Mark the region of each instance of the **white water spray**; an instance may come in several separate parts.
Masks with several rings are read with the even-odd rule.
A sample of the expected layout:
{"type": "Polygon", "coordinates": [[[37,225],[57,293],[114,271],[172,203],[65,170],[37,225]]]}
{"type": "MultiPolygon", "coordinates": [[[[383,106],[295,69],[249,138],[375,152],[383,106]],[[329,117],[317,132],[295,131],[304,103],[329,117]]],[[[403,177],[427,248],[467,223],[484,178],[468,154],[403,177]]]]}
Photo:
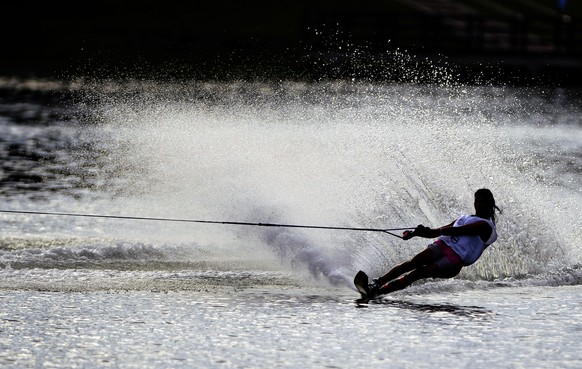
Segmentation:
{"type": "MultiPolygon", "coordinates": [[[[71,149],[45,148],[43,152],[57,151],[57,158],[51,166],[38,167],[44,172],[61,173],[32,194],[50,199],[45,204],[27,200],[26,193],[12,195],[13,208],[37,210],[150,217],[384,228],[424,224],[433,227],[448,223],[459,215],[472,210],[473,192],[479,187],[490,187],[504,212],[499,218],[499,240],[476,265],[463,270],[460,279],[485,280],[547,275],[577,275],[581,246],[580,221],[582,177],[579,108],[559,91],[551,93],[508,88],[447,86],[389,85],[354,83],[218,83],[166,84],[159,82],[95,84],[87,87],[84,114],[78,118],[79,125],[51,129],[54,142],[68,141],[71,149]]],[[[5,221],[3,242],[11,251],[0,255],[2,266],[74,267],[94,263],[102,267],[120,264],[125,268],[155,268],[168,269],[209,267],[220,270],[274,269],[291,268],[294,275],[306,274],[334,284],[349,284],[354,272],[362,268],[374,277],[426,247],[426,240],[416,239],[407,242],[382,234],[306,229],[267,229],[229,225],[158,224],[136,221],[41,219],[29,217],[5,221]],[[114,256],[124,254],[103,252],[111,247],[128,250],[135,260],[114,256]],[[30,247],[39,247],[31,259],[30,247]]],[[[13,127],[14,141],[19,140],[19,127],[13,127]]]]}
{"type": "MultiPolygon", "coordinates": [[[[555,104],[551,98],[534,100],[521,90],[477,87],[454,88],[407,85],[393,86],[336,83],[320,84],[197,84],[187,85],[157,85],[117,86],[117,94],[102,94],[94,131],[108,150],[109,159],[122,162],[129,171],[117,174],[128,183],[115,206],[127,213],[176,217],[372,227],[408,226],[422,223],[433,227],[447,223],[463,212],[472,212],[472,194],[479,187],[490,187],[505,211],[499,221],[500,240],[474,268],[466,268],[465,278],[517,277],[545,271],[549,264],[579,262],[581,189],[580,162],[580,123],[576,108],[562,109],[560,122],[545,112],[555,104]]],[[[287,230],[277,231],[204,228],[206,233],[234,235],[243,254],[261,246],[252,243],[256,236],[289,264],[302,264],[315,275],[324,275],[331,281],[348,280],[355,269],[364,268],[378,274],[390,265],[413,255],[424,247],[423,240],[406,242],[381,236],[287,230]]],[[[187,239],[191,234],[171,234],[172,238],[187,239]]]]}

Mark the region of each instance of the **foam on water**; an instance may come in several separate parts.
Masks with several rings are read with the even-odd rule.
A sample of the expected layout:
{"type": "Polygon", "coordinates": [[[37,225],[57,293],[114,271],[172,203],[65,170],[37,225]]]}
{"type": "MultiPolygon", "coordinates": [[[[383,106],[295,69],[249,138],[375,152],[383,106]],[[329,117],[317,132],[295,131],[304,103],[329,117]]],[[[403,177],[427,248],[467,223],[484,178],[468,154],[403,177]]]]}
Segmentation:
{"type": "MultiPolygon", "coordinates": [[[[360,83],[201,83],[113,82],[84,86],[85,96],[78,105],[77,124],[64,124],[43,149],[60,153],[42,169],[52,174],[52,184],[31,196],[25,191],[7,195],[9,208],[195,219],[389,228],[418,225],[439,226],[472,209],[472,193],[479,187],[490,187],[504,211],[498,220],[499,240],[474,266],[464,269],[457,283],[498,280],[580,284],[582,156],[580,109],[559,91],[539,91],[494,87],[383,85],[360,83]]],[[[87,269],[133,270],[156,270],[162,274],[175,269],[280,271],[282,267],[311,284],[312,277],[344,287],[359,268],[376,275],[425,248],[426,239],[404,242],[385,234],[160,223],[0,215],[5,230],[0,256],[3,268],[87,269]]],[[[14,141],[23,140],[19,126],[8,123],[14,141]]],[[[36,127],[39,132],[27,141],[46,136],[42,133],[56,128],[36,127]]]]}

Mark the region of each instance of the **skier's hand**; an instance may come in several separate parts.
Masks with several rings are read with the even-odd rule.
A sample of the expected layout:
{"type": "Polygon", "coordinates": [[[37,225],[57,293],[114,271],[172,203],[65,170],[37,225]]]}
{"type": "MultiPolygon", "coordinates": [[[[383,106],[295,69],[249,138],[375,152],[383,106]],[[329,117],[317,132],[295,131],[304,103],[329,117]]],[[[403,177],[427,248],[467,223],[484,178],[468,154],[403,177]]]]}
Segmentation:
{"type": "Polygon", "coordinates": [[[402,237],[403,240],[408,240],[414,237],[415,235],[413,230],[412,232],[407,230],[408,231],[404,231],[402,237]]]}

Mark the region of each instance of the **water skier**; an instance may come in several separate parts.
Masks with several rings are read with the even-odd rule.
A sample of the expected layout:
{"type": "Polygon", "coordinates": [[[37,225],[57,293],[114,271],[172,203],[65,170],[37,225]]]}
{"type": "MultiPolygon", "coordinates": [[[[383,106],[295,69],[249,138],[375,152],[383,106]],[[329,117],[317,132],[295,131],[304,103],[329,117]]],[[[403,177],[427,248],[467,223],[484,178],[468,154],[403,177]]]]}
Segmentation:
{"type": "Polygon", "coordinates": [[[497,239],[495,220],[495,211],[500,209],[496,206],[494,197],[490,190],[484,188],[476,191],[474,195],[474,201],[475,215],[463,215],[450,224],[434,229],[420,225],[412,232],[406,231],[403,235],[403,240],[408,240],[414,237],[433,238],[439,238],[424,250],[409,260],[396,266],[368,286],[367,297],[371,299],[379,295],[386,294],[403,289],[418,280],[428,278],[452,278],[458,274],[463,267],[473,264],[481,255],[483,251],[497,239]]]}

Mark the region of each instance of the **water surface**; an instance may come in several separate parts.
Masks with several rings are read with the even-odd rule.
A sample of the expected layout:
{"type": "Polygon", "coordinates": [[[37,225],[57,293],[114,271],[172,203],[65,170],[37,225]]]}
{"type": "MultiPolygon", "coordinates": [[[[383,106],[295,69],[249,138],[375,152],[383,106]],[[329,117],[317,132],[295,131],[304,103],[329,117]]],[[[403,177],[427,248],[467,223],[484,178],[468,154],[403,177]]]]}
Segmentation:
{"type": "Polygon", "coordinates": [[[415,239],[406,242],[381,232],[355,232],[0,213],[0,346],[0,362],[6,367],[353,367],[363,365],[394,367],[579,367],[582,362],[576,343],[582,338],[580,301],[582,232],[582,127],[580,101],[573,91],[454,85],[391,85],[339,82],[315,83],[167,83],[152,81],[76,82],[0,79],[0,155],[2,159],[0,194],[3,210],[14,210],[189,219],[378,228],[443,225],[471,210],[474,190],[489,187],[504,211],[498,218],[499,239],[477,263],[452,280],[420,282],[406,290],[365,305],[357,304],[351,280],[360,268],[374,277],[425,248],[427,240],[415,239]]]}

